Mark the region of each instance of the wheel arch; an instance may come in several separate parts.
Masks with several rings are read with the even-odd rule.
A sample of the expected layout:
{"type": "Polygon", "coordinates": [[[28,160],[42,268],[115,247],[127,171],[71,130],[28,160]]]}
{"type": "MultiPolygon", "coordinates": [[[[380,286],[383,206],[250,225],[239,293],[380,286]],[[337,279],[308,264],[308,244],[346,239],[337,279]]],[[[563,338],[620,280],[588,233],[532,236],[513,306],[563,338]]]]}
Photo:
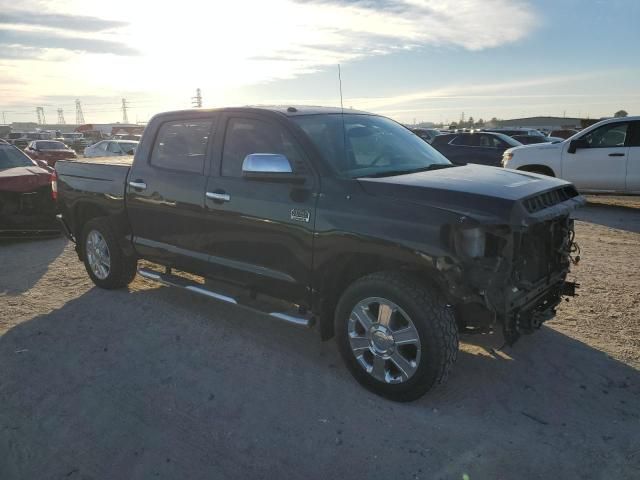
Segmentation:
{"type": "Polygon", "coordinates": [[[352,252],[339,254],[330,259],[321,270],[317,278],[321,279],[314,290],[314,306],[319,312],[318,318],[320,335],[322,340],[328,340],[334,336],[334,319],[335,309],[342,294],[348,286],[359,279],[371,274],[379,272],[399,272],[414,276],[417,280],[434,285],[438,288],[444,288],[445,280],[435,268],[428,266],[421,258],[411,261],[369,253],[358,253],[352,252]]]}
{"type": "Polygon", "coordinates": [[[135,253],[131,242],[127,240],[126,231],[123,230],[121,222],[106,208],[91,201],[78,202],[74,207],[72,216],[73,220],[73,233],[77,241],[76,248],[80,260],[84,260],[82,244],[82,232],[87,222],[95,218],[104,217],[110,221],[118,235],[120,246],[127,255],[131,255],[135,253]]]}
{"type": "Polygon", "coordinates": [[[536,164],[529,164],[520,167],[516,170],[519,170],[533,173],[537,173],[549,176],[556,177],[556,174],[552,168],[546,165],[536,164]]]}

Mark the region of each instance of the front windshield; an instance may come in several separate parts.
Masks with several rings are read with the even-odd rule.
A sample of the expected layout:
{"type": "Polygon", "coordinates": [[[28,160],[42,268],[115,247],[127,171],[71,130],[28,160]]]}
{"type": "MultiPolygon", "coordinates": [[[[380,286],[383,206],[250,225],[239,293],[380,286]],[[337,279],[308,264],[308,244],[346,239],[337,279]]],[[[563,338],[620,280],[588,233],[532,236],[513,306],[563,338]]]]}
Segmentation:
{"type": "Polygon", "coordinates": [[[319,115],[296,116],[292,118],[305,132],[318,149],[325,160],[339,176],[354,178],[368,176],[380,176],[405,173],[427,169],[433,166],[450,166],[451,164],[446,158],[417,136],[401,125],[387,118],[371,115],[345,114],[323,114],[319,115]]]}
{"type": "Polygon", "coordinates": [[[0,145],[0,170],[6,170],[11,168],[24,167],[33,167],[34,165],[33,161],[26,155],[16,148],[9,145],[0,145]]]}

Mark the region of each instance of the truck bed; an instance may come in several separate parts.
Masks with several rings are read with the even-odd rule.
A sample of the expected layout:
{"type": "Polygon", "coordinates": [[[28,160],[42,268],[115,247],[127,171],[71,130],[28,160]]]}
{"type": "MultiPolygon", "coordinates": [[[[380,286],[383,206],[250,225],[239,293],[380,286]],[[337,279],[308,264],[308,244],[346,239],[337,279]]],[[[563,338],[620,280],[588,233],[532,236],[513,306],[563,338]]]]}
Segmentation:
{"type": "Polygon", "coordinates": [[[85,158],[58,161],[55,166],[56,171],[59,196],[58,206],[60,211],[70,223],[69,227],[77,235],[75,222],[79,213],[89,204],[93,209],[98,209],[106,215],[125,218],[125,196],[127,176],[133,160],[133,156],[125,157],[107,157],[85,158]]]}

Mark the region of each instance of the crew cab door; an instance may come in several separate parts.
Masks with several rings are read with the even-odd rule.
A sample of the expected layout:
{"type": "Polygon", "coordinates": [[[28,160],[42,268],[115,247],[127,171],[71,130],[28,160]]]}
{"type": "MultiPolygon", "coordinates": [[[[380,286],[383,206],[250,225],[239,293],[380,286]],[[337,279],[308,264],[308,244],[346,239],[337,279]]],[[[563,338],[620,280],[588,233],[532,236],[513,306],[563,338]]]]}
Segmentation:
{"type": "Polygon", "coordinates": [[[572,182],[580,190],[610,192],[624,192],[626,187],[626,178],[628,157],[629,153],[628,140],[630,132],[630,122],[618,122],[604,125],[585,134],[580,137],[581,145],[573,154],[568,152],[570,141],[564,146],[562,166],[562,178],[572,182]]]}
{"type": "Polygon", "coordinates": [[[211,275],[252,287],[258,291],[301,304],[308,304],[310,293],[314,226],[318,181],[300,145],[285,123],[268,115],[229,113],[224,116],[225,132],[212,173],[207,182],[205,203],[206,215],[206,249],[209,254],[211,275]],[[286,156],[300,181],[296,183],[283,179],[256,179],[243,176],[243,162],[247,156],[256,153],[281,154],[286,156]]]}
{"type": "Polygon", "coordinates": [[[626,190],[626,193],[640,194],[640,121],[633,121],[631,124],[631,134],[629,138],[629,145],[627,165],[626,190]]]}
{"type": "Polygon", "coordinates": [[[191,118],[180,117],[159,120],[160,124],[147,127],[154,138],[145,140],[137,154],[128,178],[126,205],[133,234],[133,242],[136,249],[141,255],[165,265],[189,270],[197,273],[206,270],[207,262],[202,239],[206,177],[212,145],[211,140],[215,131],[216,116],[195,115],[191,118]]]}

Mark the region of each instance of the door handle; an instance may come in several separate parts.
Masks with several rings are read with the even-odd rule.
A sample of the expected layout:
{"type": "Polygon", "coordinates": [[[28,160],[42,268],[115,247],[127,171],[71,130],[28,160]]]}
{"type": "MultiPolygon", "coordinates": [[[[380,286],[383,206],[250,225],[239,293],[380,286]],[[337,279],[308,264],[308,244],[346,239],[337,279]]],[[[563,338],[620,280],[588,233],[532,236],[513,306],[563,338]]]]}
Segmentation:
{"type": "Polygon", "coordinates": [[[217,202],[229,202],[230,200],[230,195],[226,193],[222,192],[206,192],[206,197],[213,200],[217,202]]]}
{"type": "Polygon", "coordinates": [[[614,157],[622,157],[626,155],[623,153],[611,153],[607,156],[614,157]]]}
{"type": "Polygon", "coordinates": [[[129,182],[129,186],[135,188],[133,189],[145,190],[147,187],[146,183],[143,183],[145,182],[141,180],[137,180],[135,181],[131,181],[129,182]]]}

